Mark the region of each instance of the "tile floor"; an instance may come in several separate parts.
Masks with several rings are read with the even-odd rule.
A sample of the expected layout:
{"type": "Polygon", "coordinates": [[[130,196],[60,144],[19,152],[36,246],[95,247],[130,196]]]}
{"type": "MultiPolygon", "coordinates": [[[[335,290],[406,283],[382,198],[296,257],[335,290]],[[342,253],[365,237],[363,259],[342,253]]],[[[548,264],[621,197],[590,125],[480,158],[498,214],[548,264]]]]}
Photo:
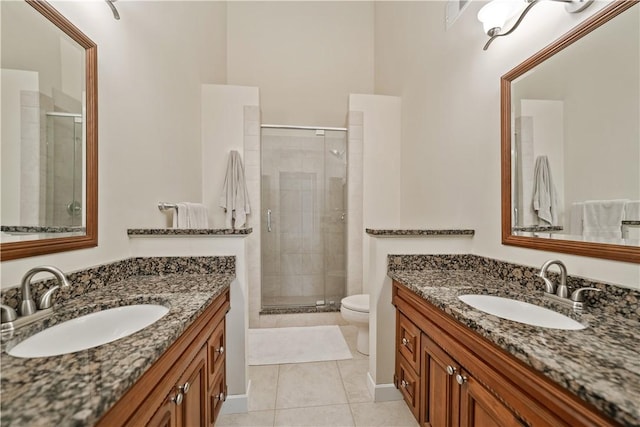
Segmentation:
{"type": "Polygon", "coordinates": [[[373,402],[367,386],[368,358],[355,350],[356,328],[345,323],[338,313],[307,313],[260,316],[260,327],[278,327],[328,325],[335,324],[339,325],[353,355],[353,359],[336,361],[260,366],[249,366],[249,378],[251,382],[248,413],[223,415],[216,424],[217,427],[240,426],[375,426],[415,427],[418,425],[409,410],[404,401],[382,402],[373,402]]]}

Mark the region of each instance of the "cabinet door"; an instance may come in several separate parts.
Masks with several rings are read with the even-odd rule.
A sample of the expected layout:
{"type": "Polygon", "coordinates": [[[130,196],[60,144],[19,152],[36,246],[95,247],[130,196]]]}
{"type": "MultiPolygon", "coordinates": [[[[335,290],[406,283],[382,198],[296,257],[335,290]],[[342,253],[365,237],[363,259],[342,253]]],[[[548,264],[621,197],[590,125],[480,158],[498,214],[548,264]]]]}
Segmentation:
{"type": "Polygon", "coordinates": [[[397,339],[396,347],[401,355],[406,359],[417,374],[420,375],[420,341],[421,333],[420,329],[400,312],[398,310],[396,341],[397,339]]]}
{"type": "Polygon", "coordinates": [[[422,354],[422,367],[423,377],[421,405],[421,425],[428,427],[457,427],[459,423],[459,410],[460,388],[454,379],[460,370],[459,365],[431,339],[423,333],[422,338],[423,347],[422,354]]]}
{"type": "Polygon", "coordinates": [[[207,354],[205,345],[201,349],[182,375],[178,383],[178,391],[183,393],[183,399],[181,405],[178,406],[179,410],[178,420],[179,426],[188,427],[206,426],[207,418],[207,407],[206,403],[207,395],[207,354]]]}
{"type": "Polygon", "coordinates": [[[223,319],[217,326],[207,341],[209,358],[208,363],[208,370],[209,386],[212,386],[214,380],[219,372],[224,369],[225,353],[225,320],[223,319]]]}
{"type": "Polygon", "coordinates": [[[518,418],[502,401],[466,372],[462,371],[461,373],[456,375],[457,382],[462,383],[460,386],[461,393],[460,398],[460,427],[470,427],[474,426],[483,427],[519,427],[526,426],[518,418]]]}
{"type": "Polygon", "coordinates": [[[172,400],[174,396],[174,392],[172,394],[166,397],[163,403],[154,414],[147,424],[147,427],[177,427],[177,418],[176,403],[172,400]]]}

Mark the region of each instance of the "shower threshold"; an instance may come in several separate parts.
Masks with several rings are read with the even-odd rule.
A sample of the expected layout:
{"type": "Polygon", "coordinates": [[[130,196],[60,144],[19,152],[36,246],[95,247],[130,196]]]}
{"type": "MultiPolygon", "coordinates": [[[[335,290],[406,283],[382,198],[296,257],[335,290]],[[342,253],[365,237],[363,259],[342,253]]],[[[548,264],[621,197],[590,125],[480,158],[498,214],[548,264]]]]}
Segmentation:
{"type": "Polygon", "coordinates": [[[277,305],[262,307],[260,313],[261,315],[276,314],[310,313],[331,312],[339,312],[340,308],[339,304],[332,303],[334,304],[309,305],[287,306],[275,306],[277,305]]]}

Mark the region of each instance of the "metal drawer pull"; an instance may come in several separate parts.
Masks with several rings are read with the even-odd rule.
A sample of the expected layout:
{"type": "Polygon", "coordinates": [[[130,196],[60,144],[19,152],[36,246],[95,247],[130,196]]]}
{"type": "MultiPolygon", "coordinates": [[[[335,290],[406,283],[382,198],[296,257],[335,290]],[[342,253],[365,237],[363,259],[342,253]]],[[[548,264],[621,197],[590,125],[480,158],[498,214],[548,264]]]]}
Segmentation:
{"type": "Polygon", "coordinates": [[[402,343],[404,346],[408,346],[409,340],[408,342],[407,338],[403,337],[402,339],[402,343]]]}
{"type": "Polygon", "coordinates": [[[409,383],[407,381],[403,380],[401,380],[401,386],[406,389],[408,389],[409,383]]]}
{"type": "Polygon", "coordinates": [[[175,396],[171,398],[171,401],[175,403],[177,405],[181,405],[182,402],[184,397],[182,393],[180,392],[175,396]]]}
{"type": "Polygon", "coordinates": [[[225,396],[223,392],[220,393],[214,398],[219,401],[223,401],[225,400],[225,396]]]}
{"type": "Polygon", "coordinates": [[[224,347],[222,346],[214,351],[217,353],[222,354],[224,353],[224,347]]]}
{"type": "Polygon", "coordinates": [[[455,371],[456,373],[456,368],[449,365],[448,365],[446,369],[448,375],[454,375],[455,371]]]}
{"type": "Polygon", "coordinates": [[[460,386],[467,382],[467,377],[460,374],[457,374],[456,376],[456,380],[460,386]]]}
{"type": "Polygon", "coordinates": [[[178,387],[181,393],[187,394],[190,388],[190,386],[189,382],[185,382],[185,384],[181,386],[178,387]]]}

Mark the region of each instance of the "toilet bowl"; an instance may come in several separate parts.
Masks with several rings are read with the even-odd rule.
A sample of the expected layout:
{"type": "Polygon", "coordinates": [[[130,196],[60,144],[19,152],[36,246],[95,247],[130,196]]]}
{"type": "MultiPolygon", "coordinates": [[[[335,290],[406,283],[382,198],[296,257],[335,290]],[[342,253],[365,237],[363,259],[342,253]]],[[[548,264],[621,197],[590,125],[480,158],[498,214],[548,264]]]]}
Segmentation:
{"type": "Polygon", "coordinates": [[[370,299],[368,294],[358,294],[346,297],[341,300],[341,314],[344,319],[357,327],[357,343],[356,347],[359,352],[365,355],[369,355],[369,303],[370,299]]]}

